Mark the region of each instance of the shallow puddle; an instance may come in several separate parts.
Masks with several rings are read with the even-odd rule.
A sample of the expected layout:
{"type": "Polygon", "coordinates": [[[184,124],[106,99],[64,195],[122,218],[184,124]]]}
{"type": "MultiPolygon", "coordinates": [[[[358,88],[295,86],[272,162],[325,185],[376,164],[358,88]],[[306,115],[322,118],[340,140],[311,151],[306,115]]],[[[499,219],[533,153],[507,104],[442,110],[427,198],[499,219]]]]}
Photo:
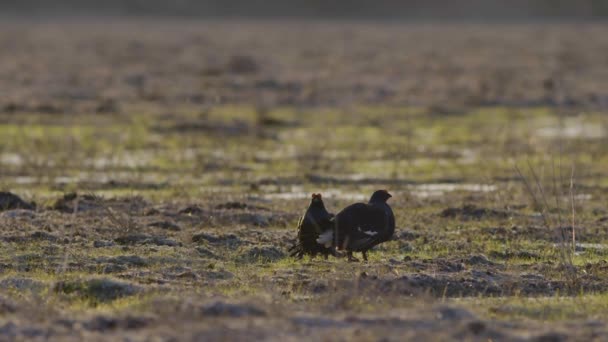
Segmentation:
{"type": "Polygon", "coordinates": [[[2,153],[4,154],[0,154],[0,164],[7,165],[15,166],[19,166],[23,164],[24,163],[23,159],[20,154],[12,153],[2,153]]]}
{"type": "Polygon", "coordinates": [[[577,120],[574,122],[565,122],[564,127],[554,126],[544,127],[536,130],[536,135],[540,137],[549,138],[563,138],[572,139],[576,138],[597,139],[602,138],[606,136],[606,132],[603,126],[598,124],[581,122],[577,120]]]}
{"type": "MultiPolygon", "coordinates": [[[[449,192],[459,191],[476,192],[491,192],[497,190],[497,186],[488,184],[460,183],[461,184],[447,183],[425,183],[427,184],[412,185],[406,186],[410,194],[421,198],[441,196],[449,192]]],[[[261,196],[266,199],[282,199],[287,200],[304,199],[310,197],[310,192],[304,191],[303,187],[299,186],[291,186],[290,191],[284,192],[269,193],[261,196]]],[[[322,192],[323,196],[327,198],[332,198],[348,200],[358,200],[363,201],[368,199],[369,195],[351,191],[327,190],[322,192]]],[[[365,175],[356,174],[348,177],[351,180],[357,180],[366,179],[365,175]]],[[[390,191],[395,196],[399,196],[399,191],[390,191]]]]}
{"type": "MultiPolygon", "coordinates": [[[[358,193],[352,192],[346,192],[338,190],[329,190],[322,192],[323,197],[329,199],[338,199],[358,201],[363,201],[368,199],[369,195],[365,194],[358,193]]],[[[266,194],[262,196],[265,199],[276,199],[291,200],[308,199],[311,193],[306,191],[300,190],[296,190],[298,191],[283,192],[266,194]]],[[[301,187],[293,187],[297,188],[301,189],[301,187]]]]}
{"type": "Polygon", "coordinates": [[[596,249],[601,250],[608,249],[608,244],[596,243],[576,243],[576,247],[578,248],[585,249],[596,249]]]}
{"type": "Polygon", "coordinates": [[[497,186],[489,184],[461,183],[428,183],[424,184],[414,185],[408,187],[412,195],[423,198],[441,196],[449,192],[459,191],[476,192],[492,192],[497,190],[497,186]]]}

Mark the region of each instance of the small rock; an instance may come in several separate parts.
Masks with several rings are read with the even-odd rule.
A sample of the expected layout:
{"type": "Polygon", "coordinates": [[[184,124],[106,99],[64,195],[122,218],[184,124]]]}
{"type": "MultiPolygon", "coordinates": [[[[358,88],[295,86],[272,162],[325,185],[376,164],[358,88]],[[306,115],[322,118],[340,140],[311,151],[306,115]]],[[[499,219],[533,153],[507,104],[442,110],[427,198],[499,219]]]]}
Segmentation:
{"type": "Polygon", "coordinates": [[[27,107],[21,104],[16,103],[12,102],[9,102],[3,106],[2,111],[6,113],[12,113],[20,111],[26,111],[27,109],[27,107]]]}
{"type": "Polygon", "coordinates": [[[38,105],[32,110],[34,110],[41,113],[50,114],[57,114],[63,111],[63,109],[56,105],[52,103],[43,103],[38,105]]]}
{"type": "Polygon", "coordinates": [[[17,330],[17,326],[12,322],[7,322],[7,323],[1,326],[0,327],[0,336],[2,336],[8,340],[14,340],[18,332],[17,330]]]}
{"type": "Polygon", "coordinates": [[[118,324],[117,319],[112,318],[108,317],[98,316],[89,321],[84,323],[83,326],[86,330],[101,331],[113,330],[117,328],[118,324]]]}
{"type": "Polygon", "coordinates": [[[199,234],[194,234],[192,237],[192,242],[198,242],[207,241],[212,243],[221,241],[219,240],[221,239],[213,235],[205,233],[197,233],[199,234]]]}
{"type": "Polygon", "coordinates": [[[8,277],[0,281],[0,289],[15,289],[21,291],[27,290],[34,291],[40,291],[45,287],[43,283],[29,278],[15,277],[8,277]]]}
{"type": "Polygon", "coordinates": [[[190,271],[185,271],[181,273],[175,275],[175,277],[185,279],[198,279],[198,277],[194,272],[190,271]]]}
{"type": "Polygon", "coordinates": [[[468,264],[473,265],[489,265],[493,264],[485,255],[481,254],[477,255],[474,255],[472,256],[467,260],[468,264]]]}
{"type": "Polygon", "coordinates": [[[120,298],[134,295],[141,292],[141,288],[132,284],[118,281],[107,278],[92,278],[94,279],[69,281],[62,281],[55,284],[53,289],[58,292],[70,295],[71,294],[76,294],[85,299],[92,300],[98,302],[108,302],[120,298]]]}
{"type": "Polygon", "coordinates": [[[17,311],[17,304],[13,302],[13,301],[9,299],[4,297],[0,297],[0,314],[2,314],[13,313],[17,311]]]}
{"type": "Polygon", "coordinates": [[[171,239],[160,237],[152,237],[151,239],[145,240],[143,244],[151,244],[159,246],[164,246],[175,247],[183,245],[179,242],[171,239]]]}
{"type": "Polygon", "coordinates": [[[95,240],[93,243],[93,247],[98,248],[107,247],[111,247],[116,245],[115,243],[111,241],[99,240],[95,240]]]}
{"type": "Polygon", "coordinates": [[[149,208],[144,212],[144,216],[152,216],[160,214],[160,211],[158,209],[154,208],[149,208]]]}
{"type": "Polygon", "coordinates": [[[60,319],[54,320],[52,324],[54,325],[58,325],[59,326],[64,327],[70,330],[73,329],[76,323],[76,321],[72,319],[68,319],[62,318],[60,319]]]}
{"type": "Polygon", "coordinates": [[[30,236],[31,240],[43,240],[52,242],[56,242],[59,240],[58,237],[55,236],[46,232],[40,231],[39,231],[32,233],[30,236]]]}
{"type": "Polygon", "coordinates": [[[414,249],[412,245],[408,242],[404,242],[399,249],[400,252],[407,253],[412,252],[414,249]]]}
{"type": "Polygon", "coordinates": [[[223,203],[216,206],[216,209],[247,209],[248,207],[249,206],[245,203],[241,202],[225,202],[227,203],[223,203]]]}
{"type": "Polygon", "coordinates": [[[203,315],[214,316],[240,317],[251,316],[255,316],[259,317],[266,316],[266,312],[252,305],[246,304],[233,304],[220,302],[216,302],[209,305],[204,306],[201,311],[203,315]]]}
{"type": "Polygon", "coordinates": [[[139,243],[143,243],[143,241],[145,241],[150,238],[150,236],[145,234],[128,234],[130,235],[121,236],[114,239],[115,242],[121,245],[130,245],[139,243]]]}
{"type": "Polygon", "coordinates": [[[510,216],[508,212],[494,209],[484,208],[479,208],[474,205],[468,204],[461,207],[463,208],[458,208],[450,207],[443,210],[440,214],[441,217],[450,218],[454,218],[459,217],[464,220],[473,219],[479,220],[483,218],[507,218],[510,216]]]}
{"type": "Polygon", "coordinates": [[[194,206],[189,206],[185,208],[180,210],[179,213],[181,214],[194,215],[198,215],[204,213],[204,212],[200,207],[193,205],[194,206]]]}
{"type": "Polygon", "coordinates": [[[106,274],[116,273],[123,272],[127,270],[127,267],[123,265],[110,263],[111,264],[106,264],[103,268],[101,273],[106,274]]]}
{"type": "Polygon", "coordinates": [[[104,99],[98,103],[96,108],[95,109],[96,112],[101,114],[106,113],[118,113],[120,109],[120,108],[116,100],[112,99],[104,99]]]}
{"type": "Polygon", "coordinates": [[[486,325],[484,322],[480,321],[473,321],[467,324],[467,328],[474,334],[477,335],[481,334],[485,329],[486,331],[486,325]]]}
{"type": "Polygon", "coordinates": [[[509,259],[513,258],[530,259],[539,259],[542,257],[538,254],[533,252],[523,250],[521,251],[503,251],[505,252],[499,251],[493,251],[489,253],[490,257],[498,259],[509,259]]]}
{"type": "Polygon", "coordinates": [[[109,259],[108,261],[115,264],[123,265],[136,266],[140,267],[148,265],[147,261],[138,256],[134,255],[122,255],[109,259]]]}
{"type": "Polygon", "coordinates": [[[10,210],[15,209],[22,209],[35,210],[35,204],[26,202],[16,195],[10,192],[0,192],[0,211],[10,210]]]}
{"type": "Polygon", "coordinates": [[[274,216],[254,213],[249,213],[245,212],[247,213],[242,213],[234,216],[235,219],[240,223],[247,225],[251,224],[252,225],[260,227],[266,227],[270,225],[276,218],[274,216]]]}
{"type": "Polygon", "coordinates": [[[276,261],[286,256],[281,250],[273,246],[255,246],[253,247],[247,248],[242,251],[237,258],[238,261],[243,262],[271,262],[276,261]]]}
{"type": "Polygon", "coordinates": [[[192,235],[192,242],[196,242],[198,243],[206,241],[210,243],[221,243],[229,245],[235,245],[240,243],[240,239],[236,235],[232,234],[223,235],[217,236],[205,233],[201,233],[192,235]]]}
{"type": "Polygon", "coordinates": [[[447,306],[443,306],[438,309],[437,318],[440,320],[458,321],[463,320],[470,320],[475,319],[475,316],[470,312],[462,308],[447,306]]]}
{"type": "Polygon", "coordinates": [[[227,69],[231,72],[237,74],[248,74],[257,72],[259,69],[259,65],[253,57],[245,55],[235,55],[229,58],[227,65],[227,69]]]}
{"type": "Polygon", "coordinates": [[[80,212],[98,208],[102,206],[101,202],[101,198],[91,195],[80,195],[76,193],[68,193],[61,198],[55,201],[55,202],[51,207],[51,209],[60,211],[66,213],[72,213],[76,211],[80,212]]]}
{"type": "Polygon", "coordinates": [[[198,252],[200,256],[211,258],[216,258],[217,256],[209,249],[202,246],[199,246],[195,248],[198,252]]]}
{"type": "Polygon", "coordinates": [[[171,222],[167,221],[157,221],[159,222],[154,222],[147,225],[150,227],[154,227],[172,231],[180,231],[181,227],[171,222]]]}
{"type": "Polygon", "coordinates": [[[44,241],[57,242],[64,241],[53,235],[42,231],[38,231],[33,233],[28,236],[7,236],[2,239],[8,242],[24,243],[34,241],[44,241]]]}
{"type": "Polygon", "coordinates": [[[172,247],[181,245],[181,243],[164,237],[152,236],[144,234],[129,234],[131,235],[122,236],[113,240],[120,245],[133,245],[137,244],[144,245],[148,245],[148,244],[160,246],[170,246],[172,247]]]}
{"type": "Polygon", "coordinates": [[[246,209],[253,210],[264,210],[268,211],[270,209],[263,207],[249,204],[242,202],[225,202],[227,203],[222,203],[216,206],[216,209],[220,209],[229,210],[238,209],[242,210],[246,209]]]}
{"type": "Polygon", "coordinates": [[[329,288],[327,284],[319,282],[311,284],[310,289],[312,293],[316,294],[320,294],[326,292],[329,288]]]}
{"type": "Polygon", "coordinates": [[[26,218],[31,219],[35,218],[36,214],[34,211],[26,209],[14,209],[12,210],[8,210],[0,214],[0,217],[16,219],[14,218],[26,218]]]}
{"type": "Polygon", "coordinates": [[[200,277],[205,279],[206,280],[210,279],[217,280],[225,280],[232,279],[234,278],[234,274],[228,271],[221,269],[220,270],[214,271],[204,271],[200,276],[200,277]]]}
{"type": "Polygon", "coordinates": [[[414,240],[419,237],[419,234],[409,230],[401,230],[396,236],[398,240],[410,241],[414,240]]]}
{"type": "Polygon", "coordinates": [[[557,332],[550,332],[538,336],[532,339],[532,341],[537,342],[558,342],[567,341],[568,339],[569,338],[565,335],[557,332]]]}
{"type": "Polygon", "coordinates": [[[88,321],[83,323],[82,326],[87,330],[103,332],[104,331],[119,329],[127,329],[125,330],[139,329],[147,326],[152,321],[148,318],[144,317],[132,317],[118,318],[102,316],[98,316],[88,321]]]}

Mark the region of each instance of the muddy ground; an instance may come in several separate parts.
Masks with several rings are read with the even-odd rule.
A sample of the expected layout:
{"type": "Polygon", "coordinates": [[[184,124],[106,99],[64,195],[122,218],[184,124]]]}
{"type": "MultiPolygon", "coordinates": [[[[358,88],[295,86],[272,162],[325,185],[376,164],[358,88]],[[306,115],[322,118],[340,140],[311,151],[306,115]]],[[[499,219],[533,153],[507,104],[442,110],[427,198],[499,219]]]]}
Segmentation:
{"type": "Polygon", "coordinates": [[[304,22],[183,22],[112,19],[109,24],[97,20],[56,22],[8,21],[0,23],[0,210],[0,339],[102,340],[115,337],[130,340],[407,340],[520,340],[524,341],[601,340],[607,339],[608,243],[608,122],[605,117],[608,100],[608,27],[598,24],[403,24],[304,22]],[[342,258],[294,260],[286,254],[295,237],[295,226],[312,193],[322,193],[329,211],[335,212],[381,188],[389,189],[397,224],[396,238],[373,249],[369,262],[351,263],[342,258]]]}

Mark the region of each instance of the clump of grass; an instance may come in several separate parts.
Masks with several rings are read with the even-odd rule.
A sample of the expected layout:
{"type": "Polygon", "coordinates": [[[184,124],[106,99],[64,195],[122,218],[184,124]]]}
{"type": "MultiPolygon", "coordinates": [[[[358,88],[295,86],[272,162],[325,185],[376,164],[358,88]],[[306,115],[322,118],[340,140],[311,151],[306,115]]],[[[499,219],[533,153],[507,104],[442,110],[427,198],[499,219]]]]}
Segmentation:
{"type": "Polygon", "coordinates": [[[286,256],[281,250],[275,247],[271,246],[255,246],[249,248],[243,249],[238,255],[236,259],[239,262],[249,263],[260,262],[273,262],[281,259],[286,256]]]}
{"type": "Polygon", "coordinates": [[[141,288],[132,284],[108,278],[94,278],[82,280],[69,280],[57,282],[53,288],[55,292],[67,295],[74,298],[86,301],[93,305],[112,301],[120,298],[132,296],[141,292],[141,288]]]}
{"type": "MultiPolygon", "coordinates": [[[[560,263],[563,274],[569,282],[571,289],[575,289],[578,283],[578,278],[576,268],[573,262],[573,258],[576,246],[575,236],[575,220],[576,216],[574,198],[574,165],[572,171],[570,179],[570,194],[569,198],[571,203],[571,240],[568,236],[568,227],[565,226],[566,219],[562,214],[562,200],[561,191],[558,191],[558,187],[555,172],[555,165],[553,165],[553,173],[552,177],[553,185],[553,194],[555,201],[555,207],[551,207],[547,192],[541,182],[533,166],[528,161],[528,167],[534,183],[524,176],[516,164],[515,168],[526,189],[533,203],[535,209],[539,210],[545,227],[549,230],[558,232],[559,252],[560,263]],[[551,215],[552,211],[557,213],[557,218],[551,215]]],[[[559,187],[561,190],[561,181],[559,187]]]]}
{"type": "Polygon", "coordinates": [[[569,320],[592,319],[606,319],[606,294],[593,294],[573,297],[543,297],[539,298],[519,297],[487,298],[461,299],[454,299],[457,303],[473,309],[483,314],[489,314],[491,317],[503,320],[533,320],[552,321],[569,320]]]}

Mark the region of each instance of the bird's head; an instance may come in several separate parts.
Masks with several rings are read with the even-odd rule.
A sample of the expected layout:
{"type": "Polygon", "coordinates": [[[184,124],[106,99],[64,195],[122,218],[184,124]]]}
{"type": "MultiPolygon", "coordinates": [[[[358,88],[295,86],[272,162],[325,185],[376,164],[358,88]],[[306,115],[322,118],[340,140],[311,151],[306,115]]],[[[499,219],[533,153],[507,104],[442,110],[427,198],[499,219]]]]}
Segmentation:
{"type": "Polygon", "coordinates": [[[393,196],[388,192],[389,191],[382,189],[384,190],[378,190],[373,193],[371,197],[369,202],[384,203],[390,198],[393,196]]]}
{"type": "Polygon", "coordinates": [[[315,204],[316,203],[323,203],[322,199],[322,195],[321,194],[314,193],[312,194],[311,203],[315,204]]]}

